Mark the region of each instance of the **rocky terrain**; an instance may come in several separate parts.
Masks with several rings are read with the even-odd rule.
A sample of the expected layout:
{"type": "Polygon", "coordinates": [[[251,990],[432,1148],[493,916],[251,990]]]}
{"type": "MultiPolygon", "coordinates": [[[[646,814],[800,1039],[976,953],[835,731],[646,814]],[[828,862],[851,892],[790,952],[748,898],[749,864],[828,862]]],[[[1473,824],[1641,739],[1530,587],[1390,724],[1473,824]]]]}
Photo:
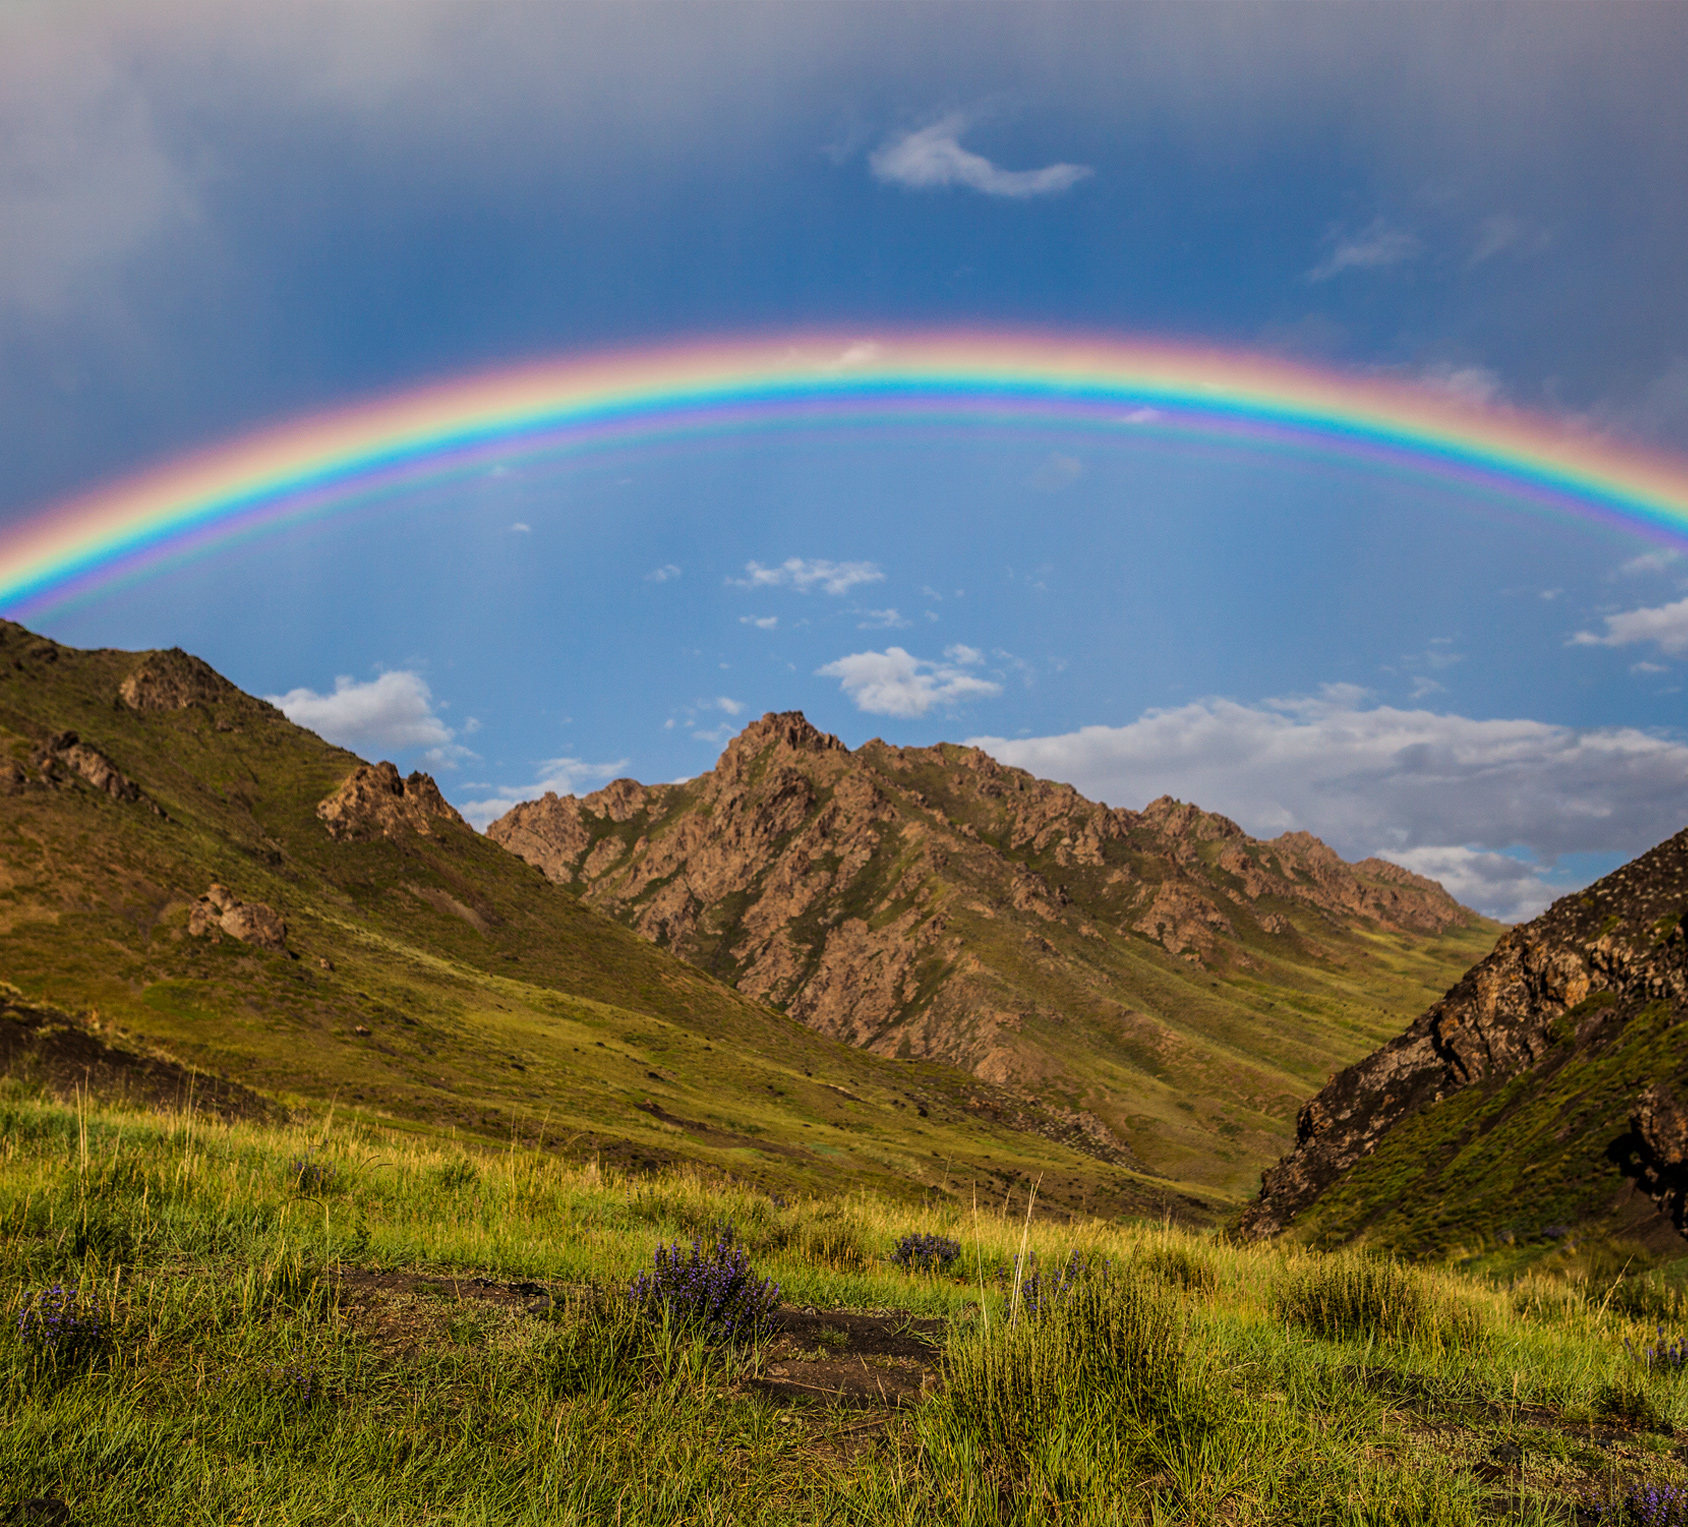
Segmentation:
{"type": "Polygon", "coordinates": [[[966,747],[899,748],[874,740],[853,752],[794,713],[766,715],[729,743],[714,770],[682,785],[645,786],[621,779],[584,798],[550,796],[518,806],[488,828],[488,835],[642,935],[821,1031],[882,1055],[935,1058],[1067,1110],[1074,1125],[1176,1175],[1196,1169],[1245,1184],[1285,1138],[1300,1098],[1377,1039],[1485,949],[1495,930],[1430,881],[1379,859],[1350,864],[1305,832],[1258,842],[1227,819],[1165,797],[1139,812],[1111,809],[966,747]]]}
{"type": "Polygon", "coordinates": [[[1646,1235],[1668,1220],[1679,1232],[1688,1226],[1688,1047],[1681,1024],[1688,1015],[1688,830],[1587,889],[1560,900],[1533,922],[1506,932],[1492,952],[1398,1037],[1337,1076],[1300,1110],[1294,1151],[1265,1174],[1261,1196],[1244,1214],[1245,1230],[1267,1236],[1295,1225],[1324,1240],[1363,1234],[1415,1247],[1435,1247],[1453,1237],[1557,1237],[1592,1223],[1646,1235]]]}

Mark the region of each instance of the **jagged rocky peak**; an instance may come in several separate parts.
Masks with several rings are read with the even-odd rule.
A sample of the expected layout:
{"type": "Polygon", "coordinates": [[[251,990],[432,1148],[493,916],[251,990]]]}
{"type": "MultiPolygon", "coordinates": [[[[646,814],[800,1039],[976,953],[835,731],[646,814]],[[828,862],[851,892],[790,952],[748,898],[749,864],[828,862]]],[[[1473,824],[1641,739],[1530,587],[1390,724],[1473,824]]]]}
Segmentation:
{"type": "Polygon", "coordinates": [[[393,763],[385,761],[372,765],[360,765],[339,788],[317,805],[316,814],[336,841],[366,841],[379,837],[394,837],[405,831],[432,837],[441,823],[451,823],[468,831],[467,823],[444,799],[432,777],[417,771],[403,778],[393,763]]]}
{"type": "MultiPolygon", "coordinates": [[[[1688,829],[1583,891],[1561,898],[1539,917],[1504,934],[1491,953],[1397,1038],[1335,1076],[1299,1113],[1295,1149],[1264,1174],[1261,1195],[1244,1213],[1243,1228],[1254,1235],[1278,1234],[1379,1147],[1394,1128],[1474,1087],[1535,1074],[1540,1082],[1569,1064],[1588,1066],[1621,1042],[1632,1021],[1676,1023],[1688,1015],[1688,943],[1681,923],[1688,910],[1688,829]]],[[[1674,1079],[1654,1077],[1650,1091],[1637,1076],[1619,1117],[1612,1120],[1614,1154],[1626,1128],[1634,1131],[1638,1179],[1681,1224],[1688,1189],[1674,1079]]]]}
{"type": "Polygon", "coordinates": [[[240,690],[203,660],[178,648],[150,652],[119,685],[118,698],[128,709],[140,712],[182,710],[195,703],[212,704],[246,698],[240,690]]]}
{"type": "Polygon", "coordinates": [[[800,753],[850,752],[837,736],[819,731],[800,711],[766,713],[731,740],[716,767],[730,772],[734,765],[759,757],[772,744],[800,753]]]}

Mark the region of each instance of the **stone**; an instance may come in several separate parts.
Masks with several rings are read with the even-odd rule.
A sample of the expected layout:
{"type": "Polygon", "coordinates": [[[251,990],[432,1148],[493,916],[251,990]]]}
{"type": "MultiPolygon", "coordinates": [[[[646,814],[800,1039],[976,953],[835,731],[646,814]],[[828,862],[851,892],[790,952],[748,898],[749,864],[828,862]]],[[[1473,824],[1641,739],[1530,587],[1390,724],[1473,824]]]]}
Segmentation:
{"type": "Polygon", "coordinates": [[[460,815],[445,801],[432,777],[418,771],[402,778],[394,764],[385,760],[375,765],[361,765],[329,796],[317,805],[316,813],[336,842],[358,842],[413,833],[426,837],[435,836],[442,825],[448,824],[471,831],[460,815]]]}
{"type": "Polygon", "coordinates": [[[195,937],[209,936],[216,940],[225,934],[235,940],[268,950],[286,951],[286,923],[281,913],[264,903],[244,903],[222,884],[214,882],[189,910],[188,934],[195,937]]]}
{"type": "Polygon", "coordinates": [[[133,712],[181,710],[195,703],[209,704],[243,698],[239,690],[201,659],[177,648],[150,653],[119,685],[118,700],[133,712]]]}

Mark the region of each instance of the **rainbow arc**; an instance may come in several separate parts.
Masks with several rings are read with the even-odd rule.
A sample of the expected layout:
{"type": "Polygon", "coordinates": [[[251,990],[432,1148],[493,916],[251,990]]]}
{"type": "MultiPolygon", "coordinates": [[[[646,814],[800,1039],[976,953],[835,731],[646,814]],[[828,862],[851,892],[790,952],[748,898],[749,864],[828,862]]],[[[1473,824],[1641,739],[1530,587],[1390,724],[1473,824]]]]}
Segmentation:
{"type": "Polygon", "coordinates": [[[820,425],[1040,426],[1228,441],[1373,462],[1481,486],[1547,511],[1621,524],[1663,539],[1688,542],[1688,462],[1575,430],[1523,411],[1466,405],[1404,383],[1304,366],[1264,356],[1180,344],[1025,331],[902,332],[874,340],[823,332],[613,351],[474,375],[288,423],[179,459],[48,510],[0,534],[0,610],[25,615],[147,567],[206,551],[237,537],[357,508],[396,487],[440,481],[498,460],[820,425]]]}

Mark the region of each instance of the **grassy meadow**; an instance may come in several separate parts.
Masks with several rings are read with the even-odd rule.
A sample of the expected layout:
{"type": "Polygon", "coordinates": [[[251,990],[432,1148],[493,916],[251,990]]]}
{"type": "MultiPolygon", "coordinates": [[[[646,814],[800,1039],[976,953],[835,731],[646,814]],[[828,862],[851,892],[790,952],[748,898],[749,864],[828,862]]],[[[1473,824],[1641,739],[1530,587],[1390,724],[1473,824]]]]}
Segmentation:
{"type": "Polygon", "coordinates": [[[1673,1429],[1688,1424],[1688,1374],[1638,1355],[1688,1318],[1672,1265],[1603,1278],[1578,1274],[1574,1251],[1497,1280],[1473,1271],[1235,1243],[1162,1225],[1029,1212],[1026,1192],[962,1209],[864,1196],[789,1201],[687,1169],[640,1176],[514,1146],[498,1151],[399,1134],[333,1111],[284,1126],[66,1106],[9,1084],[0,1097],[0,1491],[63,1499],[81,1524],[291,1523],[1412,1523],[1666,1521],[1640,1492],[1688,1485],[1673,1429]],[[786,1329],[734,1347],[712,1346],[680,1318],[642,1319],[625,1292],[661,1243],[711,1240],[730,1222],[758,1275],[778,1280],[786,1329]],[[944,1270],[904,1271],[889,1254],[914,1232],[953,1240],[960,1255],[944,1270]],[[75,1286],[70,1318],[44,1336],[42,1293],[75,1286]]]}

